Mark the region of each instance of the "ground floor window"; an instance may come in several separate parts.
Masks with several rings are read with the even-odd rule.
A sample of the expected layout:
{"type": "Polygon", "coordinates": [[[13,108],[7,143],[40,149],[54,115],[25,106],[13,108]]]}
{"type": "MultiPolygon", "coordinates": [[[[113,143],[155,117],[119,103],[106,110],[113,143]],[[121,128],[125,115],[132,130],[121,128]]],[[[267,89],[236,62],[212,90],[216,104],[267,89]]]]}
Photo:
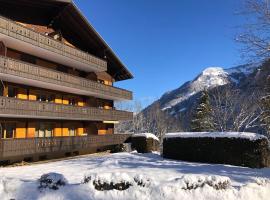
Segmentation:
{"type": "Polygon", "coordinates": [[[42,123],[37,123],[35,136],[38,137],[53,137],[53,124],[51,123],[44,123],[40,122],[42,123]]]}
{"type": "Polygon", "coordinates": [[[16,123],[1,123],[1,134],[2,136],[0,137],[5,138],[14,138],[14,137],[16,130],[16,123]]]}

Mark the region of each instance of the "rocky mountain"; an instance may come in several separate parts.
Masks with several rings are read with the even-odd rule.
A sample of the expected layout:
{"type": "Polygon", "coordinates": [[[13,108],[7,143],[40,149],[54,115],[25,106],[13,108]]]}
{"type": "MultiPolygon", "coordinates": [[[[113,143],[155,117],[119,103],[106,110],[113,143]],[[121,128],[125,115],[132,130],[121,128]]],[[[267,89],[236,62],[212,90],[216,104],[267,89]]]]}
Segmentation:
{"type": "Polygon", "coordinates": [[[258,69],[262,65],[258,64],[252,64],[248,65],[243,65],[235,67],[228,69],[224,69],[220,67],[210,67],[206,69],[195,78],[194,80],[187,82],[178,88],[166,93],[158,100],[163,111],[168,111],[172,114],[174,114],[185,111],[187,103],[192,103],[192,99],[199,93],[204,90],[207,90],[221,86],[229,84],[239,85],[247,78],[258,69]]]}
{"type": "MultiPolygon", "coordinates": [[[[177,89],[167,92],[158,100],[143,110],[141,114],[147,119],[151,116],[155,116],[154,113],[159,112],[159,109],[166,114],[165,120],[170,126],[167,131],[176,131],[180,130],[189,131],[191,127],[189,127],[193,112],[197,105],[197,102],[203,90],[208,90],[211,95],[217,88],[222,91],[229,87],[232,90],[239,91],[239,97],[230,97],[233,98],[239,98],[238,104],[241,104],[240,95],[246,104],[251,103],[247,107],[253,108],[254,101],[259,100],[264,92],[264,88],[267,77],[270,75],[270,67],[269,63],[262,64],[258,63],[256,64],[252,64],[242,65],[227,69],[224,69],[220,67],[211,67],[206,69],[202,72],[194,79],[185,83],[177,89]],[[252,96],[252,101],[248,98],[252,96]],[[255,91],[257,95],[254,95],[255,91]]],[[[147,124],[152,124],[152,128],[157,126],[156,119],[153,120],[147,124]]]]}
{"type": "MultiPolygon", "coordinates": [[[[265,85],[266,81],[270,76],[270,62],[262,63],[242,65],[227,69],[224,69],[220,67],[211,67],[204,70],[196,77],[192,80],[185,83],[176,89],[165,93],[161,98],[154,102],[137,115],[134,118],[133,122],[128,122],[120,125],[119,132],[137,132],[148,131],[157,134],[161,130],[166,130],[166,132],[175,131],[190,131],[190,122],[193,116],[193,112],[198,103],[198,100],[203,90],[207,90],[212,97],[216,91],[220,91],[219,96],[221,102],[219,102],[221,107],[226,104],[226,101],[230,101],[236,108],[239,104],[239,109],[235,108],[233,115],[237,115],[243,103],[247,107],[243,108],[245,112],[254,112],[255,107],[262,95],[265,95],[265,85]],[[230,95],[224,93],[224,98],[222,92],[227,91],[238,91],[235,93],[232,92],[230,95]],[[134,127],[142,127],[138,130],[134,129],[134,127]],[[230,98],[235,100],[230,100],[230,98]]],[[[227,119],[228,123],[233,123],[231,119],[227,119]]],[[[252,118],[248,120],[253,120],[252,118]]]]}

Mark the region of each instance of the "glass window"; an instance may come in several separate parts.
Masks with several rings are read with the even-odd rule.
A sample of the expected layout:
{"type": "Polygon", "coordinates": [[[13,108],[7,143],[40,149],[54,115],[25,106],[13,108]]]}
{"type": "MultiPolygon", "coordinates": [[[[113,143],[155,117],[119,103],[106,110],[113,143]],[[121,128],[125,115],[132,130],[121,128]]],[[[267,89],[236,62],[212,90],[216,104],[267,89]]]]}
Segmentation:
{"type": "Polygon", "coordinates": [[[21,56],[21,60],[27,62],[34,64],[36,64],[36,58],[33,56],[26,54],[22,54],[21,56]]]}
{"type": "Polygon", "coordinates": [[[71,98],[70,100],[69,98],[69,104],[72,105],[76,105],[76,103],[75,99],[71,98]]]}
{"type": "Polygon", "coordinates": [[[70,127],[72,128],[69,128],[69,136],[76,136],[76,129],[74,127],[70,127]]]}
{"type": "Polygon", "coordinates": [[[14,136],[14,135],[16,128],[16,124],[14,123],[6,123],[6,138],[13,138],[14,136]]]}
{"type": "Polygon", "coordinates": [[[46,95],[38,94],[37,96],[37,100],[42,101],[46,101],[47,99],[46,95]]]}
{"type": "Polygon", "coordinates": [[[44,123],[39,123],[36,128],[36,137],[44,137],[45,135],[45,127],[44,123]]]}
{"type": "Polygon", "coordinates": [[[4,124],[2,123],[0,123],[0,134],[1,134],[0,138],[4,138],[4,124]]]}
{"type": "Polygon", "coordinates": [[[53,137],[53,125],[50,123],[39,123],[37,127],[36,128],[36,137],[53,137]]]}
{"type": "Polygon", "coordinates": [[[48,100],[47,98],[48,102],[54,102],[55,98],[55,95],[48,95],[48,100]]]}
{"type": "Polygon", "coordinates": [[[8,89],[8,97],[16,97],[16,88],[9,86],[8,89]]]}

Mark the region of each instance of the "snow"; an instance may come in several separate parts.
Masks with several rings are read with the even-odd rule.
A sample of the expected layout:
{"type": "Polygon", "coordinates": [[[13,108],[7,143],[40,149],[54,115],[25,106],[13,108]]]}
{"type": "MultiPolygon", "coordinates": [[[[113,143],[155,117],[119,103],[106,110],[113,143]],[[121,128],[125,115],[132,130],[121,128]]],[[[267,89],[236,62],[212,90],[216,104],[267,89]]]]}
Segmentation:
{"type": "Polygon", "coordinates": [[[264,138],[267,139],[266,137],[260,134],[247,132],[180,132],[176,133],[167,133],[165,136],[165,138],[192,138],[196,137],[203,138],[201,137],[219,138],[238,138],[247,139],[252,141],[262,139],[264,138]]]}
{"type": "Polygon", "coordinates": [[[132,137],[140,137],[151,138],[155,140],[159,141],[158,137],[151,133],[135,133],[137,134],[133,134],[132,137]]]}
{"type": "MultiPolygon", "coordinates": [[[[175,106],[179,104],[200,92],[206,89],[211,89],[216,87],[219,86],[225,85],[231,82],[238,84],[239,84],[239,77],[246,76],[250,75],[251,74],[257,69],[261,66],[262,63],[253,63],[255,64],[250,64],[242,65],[227,69],[224,69],[220,67],[209,67],[205,69],[202,73],[193,80],[189,82],[186,86],[182,86],[182,91],[174,98],[167,101],[162,108],[162,110],[165,110],[170,109],[175,106]]],[[[171,91],[164,94],[168,96],[170,96],[168,95],[174,91],[174,90],[171,91]]]]}
{"type": "Polygon", "coordinates": [[[238,73],[242,73],[246,75],[247,76],[251,74],[257,69],[259,69],[257,68],[263,64],[260,62],[257,63],[250,64],[244,65],[242,65],[235,67],[227,69],[225,69],[226,72],[231,75],[231,74],[238,73]]]}
{"type": "Polygon", "coordinates": [[[200,75],[191,82],[190,83],[187,90],[179,95],[178,97],[172,100],[165,104],[162,110],[166,110],[188,99],[199,92],[204,91],[202,90],[213,88],[219,86],[225,85],[229,83],[229,79],[228,74],[225,70],[219,67],[209,67],[204,70],[200,75]]]}
{"type": "Polygon", "coordinates": [[[148,200],[164,199],[173,200],[207,200],[214,200],[218,199],[223,200],[268,200],[270,195],[270,168],[260,169],[254,169],[225,165],[220,165],[186,162],[164,159],[158,154],[140,154],[134,152],[130,153],[121,153],[108,155],[99,157],[88,155],[79,158],[47,163],[18,167],[0,168],[0,200],[7,200],[11,199],[22,200],[90,200],[94,199],[101,200],[105,199],[120,200],[133,200],[137,199],[148,200]],[[61,174],[66,178],[68,183],[57,190],[46,189],[41,191],[38,189],[40,177],[44,174],[51,173],[51,172],[61,174]],[[123,181],[133,183],[128,189],[121,191],[115,189],[111,190],[103,191],[96,190],[93,184],[94,180],[100,180],[117,183],[123,181]],[[92,179],[87,183],[83,183],[84,178],[91,175],[92,179]],[[144,184],[139,184],[140,180],[144,184]],[[217,186],[221,186],[219,190],[217,186]]]}

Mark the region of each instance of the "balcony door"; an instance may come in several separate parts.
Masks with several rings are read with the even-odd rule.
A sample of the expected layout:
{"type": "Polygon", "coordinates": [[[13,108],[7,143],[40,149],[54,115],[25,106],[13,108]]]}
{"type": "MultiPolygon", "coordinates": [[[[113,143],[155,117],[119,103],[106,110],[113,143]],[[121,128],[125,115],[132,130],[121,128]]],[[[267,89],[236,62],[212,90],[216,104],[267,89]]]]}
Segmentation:
{"type": "Polygon", "coordinates": [[[53,137],[53,125],[54,124],[50,123],[39,122],[38,124],[37,122],[36,131],[36,137],[42,138],[53,137]]]}

